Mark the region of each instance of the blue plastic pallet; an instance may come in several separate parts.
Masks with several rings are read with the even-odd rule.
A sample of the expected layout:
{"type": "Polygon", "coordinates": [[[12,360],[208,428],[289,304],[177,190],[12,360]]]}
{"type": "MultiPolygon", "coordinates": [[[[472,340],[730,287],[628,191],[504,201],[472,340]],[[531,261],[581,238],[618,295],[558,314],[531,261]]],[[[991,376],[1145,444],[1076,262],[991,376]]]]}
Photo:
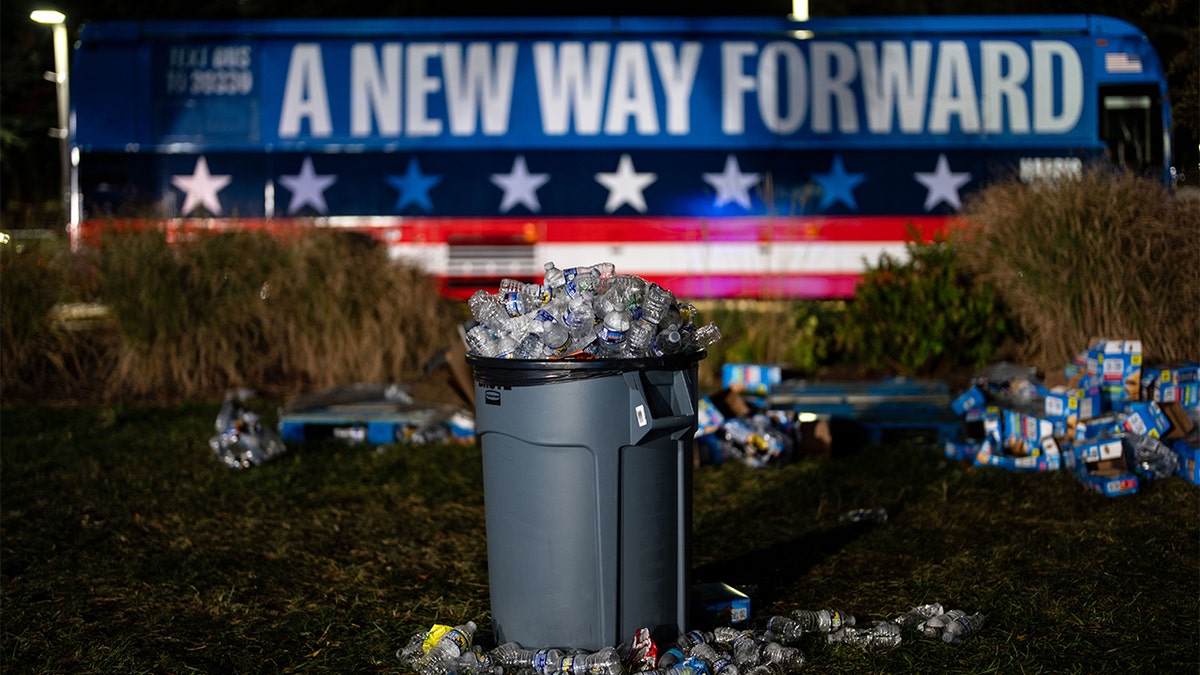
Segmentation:
{"type": "Polygon", "coordinates": [[[877,381],[817,382],[790,380],[776,384],[760,403],[768,409],[815,414],[830,420],[834,436],[840,444],[856,441],[860,444],[879,444],[892,437],[926,436],[941,445],[960,436],[963,420],[952,413],[950,406],[952,398],[948,385],[944,382],[897,378],[877,381]]]}

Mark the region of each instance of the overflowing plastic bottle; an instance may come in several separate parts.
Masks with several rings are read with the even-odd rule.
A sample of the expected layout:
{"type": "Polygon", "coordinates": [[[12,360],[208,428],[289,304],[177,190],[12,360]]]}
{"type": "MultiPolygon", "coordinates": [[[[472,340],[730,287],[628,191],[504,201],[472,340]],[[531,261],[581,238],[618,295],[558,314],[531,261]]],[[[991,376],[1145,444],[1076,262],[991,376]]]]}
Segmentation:
{"type": "Polygon", "coordinates": [[[611,262],[563,269],[547,261],[541,284],[504,278],[495,293],[480,289],[467,300],[474,324],[464,329],[468,353],[489,358],[544,359],[573,358],[637,358],[658,357],[707,349],[723,337],[714,322],[697,326],[698,312],[690,303],[679,303],[671,291],[635,275],[617,274],[611,262]]]}

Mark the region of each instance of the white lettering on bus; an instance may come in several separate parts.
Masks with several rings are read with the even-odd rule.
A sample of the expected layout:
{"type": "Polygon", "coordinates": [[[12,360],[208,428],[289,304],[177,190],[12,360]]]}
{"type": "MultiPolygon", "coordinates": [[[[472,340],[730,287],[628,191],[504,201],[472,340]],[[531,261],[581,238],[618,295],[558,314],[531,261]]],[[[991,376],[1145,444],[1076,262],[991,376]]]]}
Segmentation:
{"type": "MultiPolygon", "coordinates": [[[[517,50],[515,42],[496,43],[494,63],[492,45],[483,41],[467,44],[465,62],[461,43],[416,43],[408,45],[410,69],[405,80],[408,85],[404,120],[410,130],[417,128],[415,135],[438,135],[442,129],[441,120],[427,118],[427,97],[438,91],[444,81],[447,114],[451,136],[470,136],[475,134],[478,120],[485,135],[497,136],[508,132],[517,50]],[[428,76],[428,60],[440,56],[443,81],[428,76]]],[[[402,46],[398,43],[383,43],[377,62],[375,45],[369,43],[356,43],[351,49],[351,136],[364,137],[371,135],[373,115],[381,136],[399,136],[402,130],[401,99],[402,46]]]]}
{"type": "Polygon", "coordinates": [[[320,43],[300,43],[293,46],[289,63],[282,104],[278,133],[281,138],[297,137],[301,132],[302,122],[308,119],[310,135],[316,138],[329,137],[332,133],[332,125],[325,80],[324,68],[320,43]]]}
{"type": "Polygon", "coordinates": [[[1078,54],[1070,44],[1060,41],[1034,41],[1032,45],[1034,98],[1033,104],[1034,132],[1039,133],[1062,133],[1074,128],[1082,113],[1083,97],[1083,78],[1082,65],[1078,54]],[[1061,111],[1056,115],[1054,109],[1054,94],[1056,90],[1062,93],[1061,111]],[[1057,71],[1054,65],[1055,60],[1061,64],[1061,71],[1057,71]],[[1061,72],[1061,78],[1055,78],[1055,72],[1061,72]]]}
{"type": "Polygon", "coordinates": [[[597,135],[600,130],[600,120],[610,49],[610,44],[603,42],[594,42],[588,45],[585,55],[583,42],[572,41],[557,44],[548,42],[540,42],[533,45],[535,71],[543,131],[550,136],[564,135],[573,127],[578,135],[597,135]]]}
{"type": "MultiPolygon", "coordinates": [[[[782,137],[807,132],[815,136],[835,134],[1063,134],[1075,129],[1082,117],[1084,75],[1080,56],[1072,45],[1062,40],[1033,40],[1026,44],[1002,40],[981,40],[975,48],[964,40],[814,41],[726,41],[720,44],[717,86],[705,87],[704,94],[721,100],[692,98],[703,49],[699,42],[635,41],[569,41],[532,43],[533,83],[515,82],[520,50],[516,42],[357,43],[351,47],[349,80],[349,134],[354,137],[439,136],[507,135],[516,86],[533,85],[544,136],[684,135],[694,132],[693,110],[702,103],[719,107],[721,133],[737,137],[759,127],[782,137]]],[[[291,50],[278,127],[280,138],[298,137],[307,121],[309,135],[320,139],[334,134],[325,78],[347,74],[327,73],[319,43],[298,43],[291,50]]],[[[221,56],[225,63],[241,63],[246,55],[235,50],[221,56]]],[[[171,56],[176,61],[200,60],[182,52],[171,56]]],[[[214,90],[235,90],[215,82],[214,90]]]]}
{"type": "Polygon", "coordinates": [[[904,134],[917,134],[923,131],[931,62],[932,46],[929,41],[912,41],[911,46],[911,66],[903,41],[886,41],[882,43],[882,56],[877,56],[876,43],[863,41],[856,44],[863,81],[864,104],[868,128],[872,133],[884,134],[893,132],[892,109],[898,111],[899,129],[904,134]]]}

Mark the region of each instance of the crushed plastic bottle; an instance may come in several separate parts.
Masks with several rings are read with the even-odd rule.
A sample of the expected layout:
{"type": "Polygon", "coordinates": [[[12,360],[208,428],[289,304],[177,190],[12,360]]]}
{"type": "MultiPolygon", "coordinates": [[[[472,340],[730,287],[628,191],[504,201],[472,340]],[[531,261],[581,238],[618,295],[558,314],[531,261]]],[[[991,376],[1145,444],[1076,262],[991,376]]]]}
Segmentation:
{"type": "Polygon", "coordinates": [[[702,661],[711,675],[738,675],[739,671],[731,656],[724,652],[719,652],[706,642],[695,646],[692,650],[691,656],[702,661]]]}
{"type": "Polygon", "coordinates": [[[472,620],[454,627],[439,638],[434,646],[420,658],[416,664],[416,668],[420,675],[447,675],[454,672],[459,658],[462,654],[470,650],[477,627],[472,620]]]}
{"type": "Polygon", "coordinates": [[[1179,455],[1160,440],[1152,436],[1126,433],[1121,435],[1122,443],[1127,461],[1134,472],[1140,477],[1149,481],[1168,478],[1174,475],[1179,466],[1179,455]]]}
{"type": "Polygon", "coordinates": [[[559,671],[564,654],[560,649],[532,649],[524,648],[516,642],[509,642],[498,646],[488,654],[495,663],[506,670],[515,671],[523,669],[530,669],[542,675],[548,675],[559,671]]]}
{"type": "Polygon", "coordinates": [[[914,629],[922,623],[936,616],[943,614],[945,610],[941,604],[936,602],[924,604],[914,607],[903,614],[892,619],[892,623],[894,623],[904,630],[914,629]]]}
{"type": "Polygon", "coordinates": [[[901,628],[894,623],[886,621],[878,621],[869,627],[844,626],[841,630],[831,633],[827,637],[828,643],[842,643],[869,648],[888,648],[897,646],[902,642],[901,628]]]}
{"type": "Polygon", "coordinates": [[[684,661],[696,646],[714,639],[713,633],[696,630],[692,630],[681,635],[672,646],[660,654],[658,662],[658,668],[669,668],[684,661]]]}
{"type": "Polygon", "coordinates": [[[875,508],[863,508],[850,510],[842,514],[839,518],[839,522],[844,523],[872,523],[879,524],[886,523],[888,517],[888,513],[884,507],[877,507],[875,508]]]}
{"type": "Polygon", "coordinates": [[[219,459],[231,468],[242,469],[258,465],[286,453],[286,446],[278,433],[263,424],[258,414],[245,408],[245,401],[253,394],[249,389],[239,389],[227,393],[214,425],[217,434],[210,439],[209,444],[219,459]]]}
{"type": "Polygon", "coordinates": [[[821,610],[793,610],[789,616],[775,615],[768,620],[769,639],[777,639],[782,644],[787,645],[796,642],[806,633],[821,633],[826,634],[838,631],[844,626],[854,626],[855,618],[837,609],[823,609],[821,610]]]}
{"type": "Polygon", "coordinates": [[[620,658],[615,647],[606,647],[593,653],[573,654],[564,655],[556,672],[562,675],[621,675],[623,666],[620,658]]]}
{"type": "Polygon", "coordinates": [[[954,609],[930,618],[918,625],[918,632],[927,637],[932,638],[940,638],[944,630],[945,626],[966,615],[962,610],[954,609]]]}
{"type": "Polygon", "coordinates": [[[962,616],[958,616],[953,621],[947,622],[942,630],[941,639],[948,644],[958,644],[964,642],[977,633],[984,623],[985,617],[981,613],[977,613],[968,615],[964,613],[962,616]]]}
{"type": "Polygon", "coordinates": [[[800,648],[784,646],[777,642],[766,642],[761,651],[761,664],[778,666],[784,673],[792,673],[800,670],[806,664],[806,658],[800,648]]]}

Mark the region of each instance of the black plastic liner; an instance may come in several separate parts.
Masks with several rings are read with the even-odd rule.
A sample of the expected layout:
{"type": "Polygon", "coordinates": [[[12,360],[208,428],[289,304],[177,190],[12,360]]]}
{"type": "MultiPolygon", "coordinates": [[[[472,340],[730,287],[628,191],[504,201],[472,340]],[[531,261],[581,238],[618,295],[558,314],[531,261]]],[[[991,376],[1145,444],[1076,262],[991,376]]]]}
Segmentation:
{"type": "Polygon", "coordinates": [[[676,371],[690,368],[708,355],[705,349],[658,357],[595,359],[559,359],[555,360],[491,358],[468,354],[466,360],[473,368],[475,382],[482,386],[505,387],[530,386],[566,382],[618,375],[628,372],[657,370],[676,371]]]}

